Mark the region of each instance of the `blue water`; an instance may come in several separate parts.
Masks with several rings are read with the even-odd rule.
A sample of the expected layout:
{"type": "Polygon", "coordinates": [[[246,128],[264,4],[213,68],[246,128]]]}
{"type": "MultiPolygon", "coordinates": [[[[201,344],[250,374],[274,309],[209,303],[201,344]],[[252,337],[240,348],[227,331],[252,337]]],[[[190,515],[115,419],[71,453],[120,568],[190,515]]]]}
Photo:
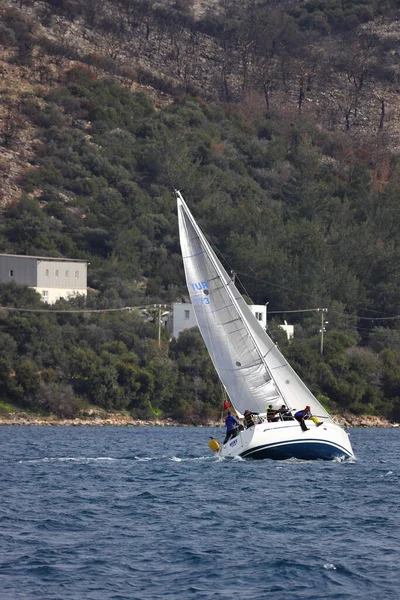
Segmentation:
{"type": "Polygon", "coordinates": [[[204,428],[172,428],[0,427],[1,448],[0,553],[0,600],[132,600],[181,599],[298,600],[344,599],[382,600],[399,599],[400,522],[398,501],[400,477],[400,429],[353,429],[350,432],[357,459],[352,462],[326,462],[217,460],[206,447],[211,433],[222,437],[224,431],[204,428]]]}

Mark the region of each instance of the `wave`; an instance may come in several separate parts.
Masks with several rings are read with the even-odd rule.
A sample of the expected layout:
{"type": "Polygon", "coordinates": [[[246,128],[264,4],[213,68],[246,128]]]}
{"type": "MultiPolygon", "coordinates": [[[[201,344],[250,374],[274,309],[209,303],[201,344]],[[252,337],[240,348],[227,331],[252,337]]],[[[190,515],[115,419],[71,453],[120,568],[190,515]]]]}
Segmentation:
{"type": "Polygon", "coordinates": [[[84,463],[100,461],[115,461],[120,459],[110,457],[46,457],[39,459],[31,459],[19,460],[17,464],[29,463],[34,464],[41,463],[64,462],[73,462],[84,463]]]}
{"type": "Polygon", "coordinates": [[[69,462],[85,464],[92,462],[102,461],[119,462],[139,462],[162,461],[166,460],[174,462],[199,462],[212,460],[214,456],[186,457],[182,457],[162,455],[160,456],[147,456],[139,457],[141,456],[125,457],[83,457],[85,456],[77,457],[45,457],[37,459],[29,459],[19,460],[17,464],[33,464],[48,463],[69,462]]]}

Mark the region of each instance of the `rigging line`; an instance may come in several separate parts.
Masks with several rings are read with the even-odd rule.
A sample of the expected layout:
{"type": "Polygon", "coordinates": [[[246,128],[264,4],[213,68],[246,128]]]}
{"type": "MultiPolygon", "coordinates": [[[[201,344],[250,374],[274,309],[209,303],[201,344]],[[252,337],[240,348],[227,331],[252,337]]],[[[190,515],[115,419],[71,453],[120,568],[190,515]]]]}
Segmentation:
{"type": "MultiPolygon", "coordinates": [[[[239,273],[257,281],[259,281],[275,287],[291,291],[297,294],[320,300],[326,303],[331,303],[313,294],[309,294],[305,292],[301,292],[292,288],[273,283],[240,271],[235,271],[236,277],[244,291],[251,301],[254,305],[254,303],[244,284],[238,275],[239,273]]],[[[400,318],[400,315],[389,317],[362,317],[351,315],[347,315],[345,314],[330,308],[329,310],[331,314],[337,314],[347,319],[380,320],[388,320],[400,318]]],[[[269,310],[268,314],[275,313],[304,312],[317,310],[319,309],[306,309],[306,310],[276,311],[269,310]]],[[[215,247],[214,252],[221,257],[232,271],[232,267],[226,257],[215,247]]],[[[381,311],[377,311],[373,309],[368,309],[364,307],[356,307],[357,310],[361,310],[372,313],[383,314],[381,311]]]]}
{"type": "MultiPolygon", "coordinates": [[[[233,269],[232,265],[230,264],[228,260],[218,248],[213,248],[214,252],[224,261],[229,268],[232,273],[232,271],[235,273],[236,277],[240,284],[244,292],[250,299],[252,304],[254,304],[254,303],[251,297],[242,281],[238,276],[238,272],[237,271],[233,269]]],[[[211,243],[209,241],[210,245],[211,247],[211,243]]]]}
{"type": "MultiPolygon", "coordinates": [[[[292,288],[273,283],[262,279],[248,273],[241,272],[235,270],[236,276],[244,291],[254,305],[251,297],[241,279],[238,277],[239,273],[252,279],[265,283],[274,287],[284,289],[288,291],[291,291],[299,295],[306,296],[317,299],[326,303],[329,302],[313,294],[309,294],[305,292],[301,292],[292,288]]],[[[227,259],[218,248],[213,248],[210,242],[204,234],[203,234],[207,241],[214,251],[229,267],[232,271],[233,268],[227,259]]],[[[384,314],[380,311],[377,311],[373,309],[369,309],[364,307],[356,307],[357,310],[363,310],[371,313],[384,314]]],[[[330,313],[339,314],[346,318],[364,318],[362,317],[354,317],[350,315],[345,315],[330,308],[330,313]]],[[[175,193],[180,193],[180,191],[174,188],[175,193]]],[[[395,319],[400,318],[400,315],[395,317],[390,317],[395,319]]],[[[268,311],[272,313],[277,311],[268,311]]],[[[281,311],[285,313],[290,311],[281,311]]],[[[381,319],[386,320],[386,317],[381,319]]],[[[364,319],[368,319],[366,316],[364,319]]]]}
{"type": "Polygon", "coordinates": [[[254,275],[253,275],[239,271],[236,272],[242,275],[249,277],[249,278],[272,286],[278,288],[293,292],[297,294],[320,300],[320,301],[327,302],[327,301],[318,296],[304,292],[302,292],[293,288],[274,283],[260,278],[254,275]]]}
{"type": "MultiPolygon", "coordinates": [[[[306,296],[310,297],[325,303],[332,302],[325,299],[314,294],[310,294],[285,286],[268,281],[255,276],[248,273],[245,273],[240,271],[236,271],[237,274],[241,274],[250,278],[256,281],[270,285],[274,287],[282,289],[293,292],[299,295],[306,296]]],[[[373,309],[369,309],[365,307],[357,306],[359,307],[354,307],[358,310],[362,310],[368,312],[374,312],[378,314],[383,314],[382,311],[377,311],[373,309]]],[[[397,316],[394,318],[398,318],[397,316]]]]}

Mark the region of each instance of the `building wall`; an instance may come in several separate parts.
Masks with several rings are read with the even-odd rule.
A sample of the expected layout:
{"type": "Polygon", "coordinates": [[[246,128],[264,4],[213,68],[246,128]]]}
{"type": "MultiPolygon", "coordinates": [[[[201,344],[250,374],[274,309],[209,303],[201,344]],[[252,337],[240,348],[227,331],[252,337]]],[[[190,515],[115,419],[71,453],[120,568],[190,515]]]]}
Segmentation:
{"type": "Polygon", "coordinates": [[[194,309],[191,303],[173,303],[172,309],[172,318],[170,322],[169,328],[171,336],[176,339],[178,338],[179,334],[183,331],[197,326],[197,321],[195,316],[194,309]]]}
{"type": "Polygon", "coordinates": [[[267,310],[266,305],[248,305],[248,307],[256,318],[260,325],[262,326],[263,330],[265,330],[267,325],[267,310]]]}
{"type": "Polygon", "coordinates": [[[79,295],[87,296],[87,289],[68,289],[62,288],[40,287],[33,287],[41,296],[43,301],[49,304],[53,304],[61,298],[68,300],[72,297],[79,295]]]}
{"type": "Polygon", "coordinates": [[[0,281],[5,283],[14,282],[21,285],[25,285],[32,287],[37,285],[37,258],[33,257],[6,255],[0,255],[0,281]]]}
{"type": "Polygon", "coordinates": [[[38,259],[37,272],[37,288],[50,289],[79,290],[81,294],[87,287],[87,263],[84,262],[48,260],[44,259],[38,259]]]}
{"type": "Polygon", "coordinates": [[[41,296],[43,301],[52,304],[62,297],[66,299],[79,294],[87,296],[87,263],[83,261],[75,261],[71,259],[53,259],[45,257],[7,255],[0,255],[0,282],[14,282],[21,285],[26,285],[36,290],[41,296]]]}

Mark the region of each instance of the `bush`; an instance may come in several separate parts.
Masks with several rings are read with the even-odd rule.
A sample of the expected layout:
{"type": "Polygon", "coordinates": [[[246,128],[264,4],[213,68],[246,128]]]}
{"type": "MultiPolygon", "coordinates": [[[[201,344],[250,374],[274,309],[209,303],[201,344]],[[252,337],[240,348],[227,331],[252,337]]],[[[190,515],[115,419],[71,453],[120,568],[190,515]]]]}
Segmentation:
{"type": "Polygon", "coordinates": [[[10,47],[15,46],[17,42],[15,34],[13,30],[9,28],[5,25],[1,23],[0,24],[0,45],[4,46],[5,47],[10,47]]]}
{"type": "Polygon", "coordinates": [[[40,406],[51,413],[64,418],[73,418],[79,415],[81,403],[75,396],[72,387],[65,383],[46,383],[42,381],[40,384],[40,398],[39,402],[40,406]]]}
{"type": "Polygon", "coordinates": [[[82,58],[82,62],[83,62],[99,69],[101,69],[108,73],[114,74],[116,71],[116,63],[110,58],[104,56],[97,53],[88,53],[82,58]]]}
{"type": "Polygon", "coordinates": [[[65,58],[72,60],[79,60],[80,56],[78,51],[66,44],[50,39],[46,37],[42,37],[37,40],[38,45],[41,47],[44,52],[50,55],[65,58]]]}

